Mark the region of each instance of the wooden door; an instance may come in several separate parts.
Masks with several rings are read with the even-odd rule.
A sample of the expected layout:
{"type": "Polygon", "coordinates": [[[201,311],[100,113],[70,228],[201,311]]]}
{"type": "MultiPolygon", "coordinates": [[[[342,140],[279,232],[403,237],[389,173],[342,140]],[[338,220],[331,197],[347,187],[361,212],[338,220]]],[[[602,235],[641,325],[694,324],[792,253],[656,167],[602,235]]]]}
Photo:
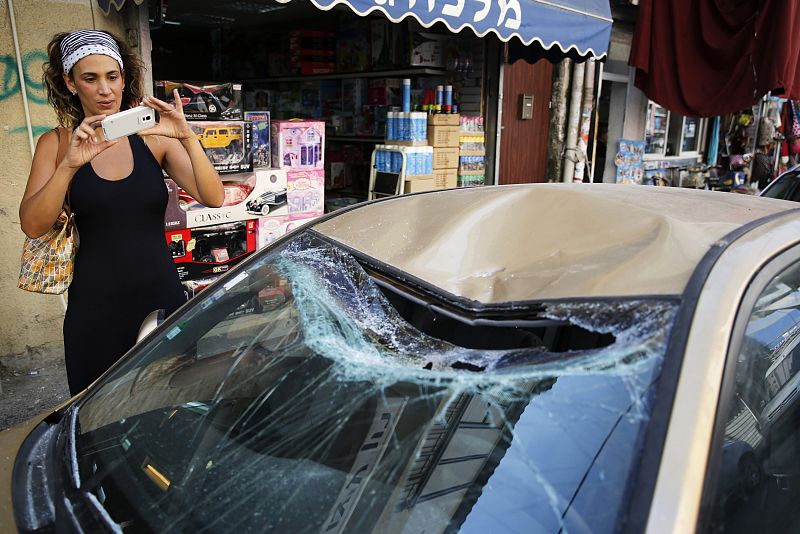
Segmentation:
{"type": "Polygon", "coordinates": [[[544,58],[532,65],[523,60],[504,65],[503,81],[502,128],[500,147],[500,162],[498,184],[534,183],[547,181],[546,173],[547,161],[547,147],[549,123],[549,105],[551,96],[553,67],[551,63],[544,58]],[[529,119],[520,119],[521,95],[533,95],[533,117],[529,119]]]}

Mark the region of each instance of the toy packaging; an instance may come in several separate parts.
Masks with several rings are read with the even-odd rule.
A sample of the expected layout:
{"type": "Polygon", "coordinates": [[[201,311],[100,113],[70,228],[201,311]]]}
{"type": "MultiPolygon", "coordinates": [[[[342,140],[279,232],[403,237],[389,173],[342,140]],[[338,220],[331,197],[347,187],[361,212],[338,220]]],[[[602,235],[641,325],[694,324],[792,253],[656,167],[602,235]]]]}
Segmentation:
{"type": "Polygon", "coordinates": [[[250,124],[243,121],[197,121],[188,123],[197,136],[206,154],[216,169],[220,174],[231,173],[249,172],[253,170],[252,131],[250,124]]]}
{"type": "Polygon", "coordinates": [[[271,162],[270,149],[270,111],[249,111],[245,113],[245,120],[251,122],[252,126],[252,143],[253,163],[254,167],[269,167],[271,162]]]}
{"type": "Polygon", "coordinates": [[[324,169],[324,151],[325,123],[321,121],[311,121],[281,120],[271,122],[272,167],[290,169],[324,169]]]}
{"type": "Polygon", "coordinates": [[[287,233],[290,221],[288,216],[275,216],[271,217],[265,217],[258,219],[257,247],[260,249],[273,242],[287,233]]]}
{"type": "Polygon", "coordinates": [[[243,120],[242,93],[242,85],[237,83],[224,83],[212,85],[204,85],[166,81],[155,81],[155,96],[171,104],[174,104],[173,89],[178,89],[183,107],[184,114],[188,120],[243,120]]]}
{"type": "Polygon", "coordinates": [[[229,224],[217,225],[199,228],[170,231],[165,232],[166,240],[176,266],[180,280],[199,280],[223,273],[246,258],[256,250],[257,220],[248,220],[229,224]]]}
{"type": "Polygon", "coordinates": [[[260,169],[255,172],[223,176],[223,184],[225,195],[223,206],[216,208],[205,207],[194,199],[171,179],[165,180],[168,190],[169,196],[165,217],[165,230],[172,230],[201,227],[216,224],[236,222],[267,215],[288,215],[287,196],[287,171],[276,169],[260,169]]]}
{"type": "Polygon", "coordinates": [[[324,197],[325,175],[324,171],[320,170],[296,171],[287,171],[287,200],[289,207],[289,218],[293,220],[315,217],[324,214],[324,197]]]}

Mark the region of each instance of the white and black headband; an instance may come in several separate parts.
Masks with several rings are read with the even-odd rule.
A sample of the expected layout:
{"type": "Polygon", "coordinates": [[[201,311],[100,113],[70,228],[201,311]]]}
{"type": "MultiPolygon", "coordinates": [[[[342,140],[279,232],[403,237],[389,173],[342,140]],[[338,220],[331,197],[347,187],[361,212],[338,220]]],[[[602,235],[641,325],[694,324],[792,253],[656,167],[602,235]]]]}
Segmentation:
{"type": "Polygon", "coordinates": [[[121,72],[123,69],[123,61],[117,44],[113,38],[108,34],[103,32],[92,30],[81,30],[68,34],[61,42],[62,65],[65,73],[69,73],[72,68],[78,61],[87,56],[93,54],[105,55],[115,59],[119,64],[121,72]]]}

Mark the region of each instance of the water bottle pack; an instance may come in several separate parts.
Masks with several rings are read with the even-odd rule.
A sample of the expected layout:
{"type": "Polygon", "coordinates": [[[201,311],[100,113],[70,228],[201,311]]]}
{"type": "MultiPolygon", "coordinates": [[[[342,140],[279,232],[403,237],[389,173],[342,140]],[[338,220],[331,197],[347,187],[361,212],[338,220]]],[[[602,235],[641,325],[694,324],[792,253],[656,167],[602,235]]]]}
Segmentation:
{"type": "Polygon", "coordinates": [[[423,112],[387,112],[386,141],[402,141],[427,142],[427,115],[423,112]]]}
{"type": "Polygon", "coordinates": [[[485,156],[461,156],[459,159],[459,171],[485,171],[485,156]]]}
{"type": "Polygon", "coordinates": [[[484,185],[485,181],[485,175],[473,175],[463,176],[459,175],[457,183],[458,187],[475,187],[484,185]]]}
{"type": "Polygon", "coordinates": [[[402,170],[402,160],[404,154],[406,162],[405,174],[411,176],[433,174],[433,148],[428,146],[416,147],[407,147],[391,145],[380,145],[376,147],[375,158],[375,163],[376,167],[379,172],[385,172],[400,173],[402,170]]]}
{"type": "Polygon", "coordinates": [[[468,135],[460,137],[460,147],[463,152],[476,152],[485,151],[485,140],[484,136],[479,136],[475,135],[471,136],[468,135]]]}
{"type": "Polygon", "coordinates": [[[464,133],[484,133],[484,120],[482,116],[463,116],[463,114],[460,118],[460,131],[464,133]]]}

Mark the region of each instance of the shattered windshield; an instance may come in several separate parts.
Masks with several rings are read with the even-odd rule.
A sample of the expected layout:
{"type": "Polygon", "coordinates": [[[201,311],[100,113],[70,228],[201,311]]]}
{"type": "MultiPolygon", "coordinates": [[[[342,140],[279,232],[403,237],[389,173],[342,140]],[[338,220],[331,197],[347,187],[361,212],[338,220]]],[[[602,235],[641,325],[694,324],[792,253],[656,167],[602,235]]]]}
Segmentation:
{"type": "Polygon", "coordinates": [[[100,521],[121,532],[450,532],[612,532],[626,513],[656,384],[676,308],[673,300],[559,301],[528,308],[510,305],[507,322],[502,311],[484,322],[442,312],[369,272],[351,255],[308,231],[273,249],[209,289],[163,335],[145,345],[99,385],[80,406],[66,464],[74,483],[72,507],[82,522],[100,521]]]}

